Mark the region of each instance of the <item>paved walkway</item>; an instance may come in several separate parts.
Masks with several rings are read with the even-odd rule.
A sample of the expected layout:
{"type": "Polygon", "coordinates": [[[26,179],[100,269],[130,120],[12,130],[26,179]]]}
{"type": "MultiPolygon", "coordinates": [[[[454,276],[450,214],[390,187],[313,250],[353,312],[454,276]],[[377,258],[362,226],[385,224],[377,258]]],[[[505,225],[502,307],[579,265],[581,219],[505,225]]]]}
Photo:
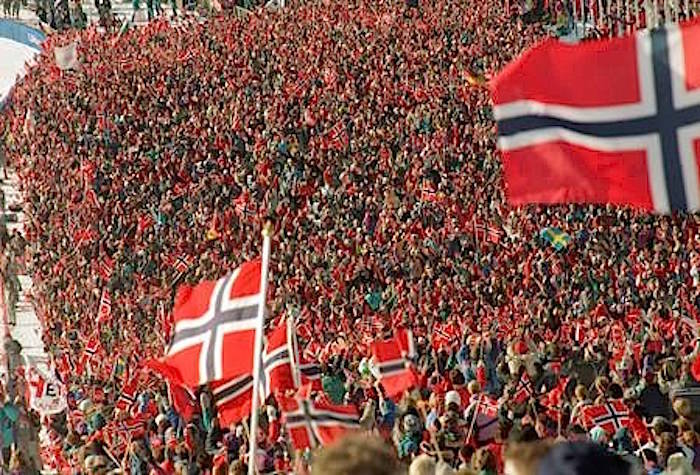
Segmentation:
{"type": "MultiPolygon", "coordinates": [[[[30,298],[33,283],[31,277],[27,275],[18,275],[21,288],[19,300],[16,309],[16,324],[8,327],[13,338],[22,345],[22,351],[26,364],[35,367],[44,373],[48,373],[48,357],[45,351],[41,336],[42,332],[42,326],[37,316],[30,298]]],[[[5,207],[3,211],[8,221],[7,227],[10,233],[17,231],[23,232],[25,217],[23,211],[15,212],[22,204],[22,198],[20,194],[17,176],[13,173],[8,173],[9,180],[3,180],[0,186],[5,195],[5,207]]],[[[3,336],[6,329],[2,328],[3,336]]]]}
{"type": "MultiPolygon", "coordinates": [[[[17,20],[35,28],[39,28],[39,22],[35,12],[35,1],[29,0],[28,5],[21,8],[19,17],[17,20]]],[[[112,11],[115,16],[121,18],[122,20],[131,19],[133,12],[132,2],[129,0],[125,1],[119,0],[112,0],[112,11]]],[[[99,16],[93,0],[85,0],[81,1],[83,10],[87,17],[89,23],[98,23],[99,16]]],[[[142,0],[140,10],[133,21],[138,24],[142,24],[147,22],[147,14],[145,8],[145,1],[142,0]]],[[[169,5],[162,2],[166,14],[170,17],[172,10],[169,5]]],[[[12,19],[10,16],[6,18],[12,19]]]]}

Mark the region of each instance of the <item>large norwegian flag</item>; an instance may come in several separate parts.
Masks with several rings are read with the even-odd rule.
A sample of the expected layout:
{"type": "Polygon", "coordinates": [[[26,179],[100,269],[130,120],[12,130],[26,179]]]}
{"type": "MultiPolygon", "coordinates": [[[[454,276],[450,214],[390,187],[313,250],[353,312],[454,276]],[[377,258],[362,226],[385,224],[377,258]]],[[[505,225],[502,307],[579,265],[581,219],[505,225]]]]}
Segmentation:
{"type": "Polygon", "coordinates": [[[610,400],[601,404],[584,407],[581,413],[581,418],[585,427],[589,429],[598,426],[605,430],[609,434],[615,434],[621,427],[631,427],[633,419],[629,409],[622,400],[610,400]]]}
{"type": "Polygon", "coordinates": [[[179,287],[173,314],[175,329],[172,343],[163,362],[178,370],[185,385],[193,388],[211,381],[226,380],[253,373],[254,340],[258,307],[263,304],[263,297],[260,292],[261,270],[261,261],[246,262],[232,273],[217,281],[203,281],[193,288],[185,286],[179,287]]]}
{"type": "Polygon", "coordinates": [[[405,354],[397,337],[389,340],[372,342],[371,349],[374,361],[379,373],[379,379],[387,394],[391,398],[400,396],[406,391],[416,386],[419,381],[405,354]]]}
{"type": "Polygon", "coordinates": [[[283,412],[285,425],[289,433],[292,444],[296,450],[301,450],[329,445],[350,433],[360,429],[358,412],[354,406],[346,405],[335,405],[321,401],[316,402],[304,399],[300,400],[289,398],[280,398],[280,406],[283,412]]]}
{"type": "Polygon", "coordinates": [[[682,210],[700,211],[700,55],[694,53],[700,48],[700,21],[681,25],[670,25],[654,31],[643,31],[627,37],[572,45],[550,40],[535,47],[504,69],[492,83],[492,94],[499,135],[498,143],[503,157],[507,197],[512,204],[541,203],[608,203],[631,206],[660,213],[682,210]]]}

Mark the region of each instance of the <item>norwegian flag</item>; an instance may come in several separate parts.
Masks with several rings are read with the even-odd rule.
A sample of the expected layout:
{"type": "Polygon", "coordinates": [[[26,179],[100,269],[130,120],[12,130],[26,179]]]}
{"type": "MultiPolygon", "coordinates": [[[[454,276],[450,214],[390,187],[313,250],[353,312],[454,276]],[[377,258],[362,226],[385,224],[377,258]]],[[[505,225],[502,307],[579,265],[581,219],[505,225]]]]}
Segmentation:
{"type": "Polygon", "coordinates": [[[214,403],[222,426],[227,426],[233,423],[237,423],[250,416],[251,412],[253,393],[253,379],[252,372],[227,381],[211,383],[212,394],[214,403]]]}
{"type": "Polygon", "coordinates": [[[177,282],[188,272],[194,261],[194,257],[184,254],[177,257],[167,259],[166,264],[175,270],[174,278],[173,279],[173,283],[177,282]]]}
{"type": "Polygon", "coordinates": [[[98,351],[100,346],[100,342],[98,336],[95,334],[88,339],[89,340],[85,343],[83,355],[83,359],[88,360],[92,359],[96,355],[98,351]]]}
{"type": "Polygon", "coordinates": [[[514,389],[514,394],[513,399],[517,404],[521,404],[525,402],[530,399],[534,393],[530,379],[528,374],[525,370],[522,374],[520,379],[514,389]]]}
{"type": "Polygon", "coordinates": [[[292,337],[289,324],[284,323],[271,331],[267,338],[267,340],[263,354],[262,366],[264,373],[264,391],[266,396],[295,389],[295,383],[292,364],[292,358],[294,354],[292,346],[292,337]]]}
{"type": "Polygon", "coordinates": [[[416,349],[414,336],[412,330],[408,329],[400,329],[395,332],[395,337],[401,349],[401,352],[404,357],[410,360],[414,360],[417,358],[418,354],[416,349]]]}
{"type": "Polygon", "coordinates": [[[371,350],[375,364],[379,373],[379,379],[387,394],[391,398],[402,395],[405,391],[417,386],[418,378],[402,350],[401,345],[397,338],[392,339],[383,341],[377,341],[371,344],[371,350]]]}
{"type": "Polygon", "coordinates": [[[421,191],[421,200],[427,202],[438,202],[438,193],[435,188],[434,184],[429,180],[424,180],[423,185],[421,191]]]}
{"type": "Polygon", "coordinates": [[[608,434],[615,434],[621,427],[630,427],[632,420],[629,408],[620,400],[610,400],[601,404],[584,407],[581,412],[581,419],[586,428],[590,429],[596,426],[598,426],[605,430],[608,434]]]}
{"type": "Polygon", "coordinates": [[[700,23],[673,24],[651,31],[640,31],[631,36],[573,45],[550,40],[535,47],[504,69],[491,85],[499,136],[498,143],[503,158],[507,195],[511,204],[543,203],[547,204],[576,202],[627,205],[654,212],[693,211],[700,209],[700,146],[700,55],[694,54],[700,46],[700,23]],[[586,64],[586,75],[580,75],[581,66],[586,64]]]}
{"type": "Polygon", "coordinates": [[[302,359],[299,360],[298,369],[301,385],[310,385],[313,391],[320,391],[322,388],[321,378],[322,374],[321,366],[318,362],[302,359]]]}
{"type": "Polygon", "coordinates": [[[241,217],[252,216],[256,215],[255,205],[251,202],[249,193],[247,191],[243,191],[238,197],[234,199],[234,207],[236,211],[241,217]]]}
{"type": "Polygon", "coordinates": [[[499,243],[504,233],[502,230],[495,226],[480,222],[474,220],[474,233],[475,237],[478,241],[482,241],[487,240],[495,244],[499,243]]]}
{"type": "Polygon", "coordinates": [[[487,228],[487,232],[488,240],[493,243],[498,244],[505,233],[502,230],[495,226],[491,225],[490,224],[487,228]]]}
{"type": "MultiPolygon", "coordinates": [[[[322,372],[320,364],[316,361],[299,354],[299,349],[298,336],[301,335],[307,337],[311,337],[312,331],[306,323],[298,325],[294,322],[289,323],[292,340],[293,367],[295,382],[298,386],[307,387],[314,391],[322,391],[322,385],[321,380],[322,372]]],[[[310,314],[307,308],[302,311],[302,321],[307,320],[310,314]]]]}
{"type": "Polygon", "coordinates": [[[74,242],[77,247],[81,247],[86,244],[97,239],[98,237],[97,233],[91,229],[82,229],[74,231],[74,242]]]}
{"type": "Polygon", "coordinates": [[[433,325],[433,329],[431,341],[433,347],[437,350],[444,347],[450,347],[454,342],[459,341],[459,331],[453,324],[445,324],[437,323],[433,325]]]}
{"type": "Polygon", "coordinates": [[[137,414],[130,416],[122,422],[122,427],[129,435],[133,439],[143,435],[146,429],[146,424],[149,418],[147,414],[143,413],[137,413],[137,414]]]}
{"type": "Polygon", "coordinates": [[[55,363],[56,372],[58,376],[60,381],[64,383],[68,380],[68,376],[75,371],[75,366],[71,358],[67,353],[63,353],[60,357],[56,358],[55,363]]]}
{"type": "Polygon", "coordinates": [[[111,315],[111,298],[109,292],[106,288],[103,288],[98,308],[97,323],[104,323],[109,322],[111,315]]]}
{"type": "Polygon", "coordinates": [[[280,405],[292,444],[296,450],[302,450],[319,446],[328,446],[348,434],[360,429],[359,416],[355,407],[347,405],[334,405],[324,401],[312,401],[305,399],[299,400],[288,398],[280,398],[280,405]]]}
{"type": "Polygon", "coordinates": [[[492,398],[484,394],[473,394],[470,399],[469,405],[467,409],[467,414],[471,414],[474,419],[474,426],[476,437],[479,442],[485,442],[494,439],[498,432],[499,427],[498,422],[498,415],[499,409],[498,402],[492,398]]]}
{"type": "Polygon", "coordinates": [[[264,302],[264,296],[260,294],[261,264],[259,260],[245,263],[232,273],[217,281],[206,281],[199,283],[196,287],[182,286],[178,289],[173,314],[175,329],[172,343],[163,362],[178,370],[185,385],[192,388],[211,381],[226,380],[240,376],[252,374],[255,329],[258,309],[264,302]]]}
{"type": "Polygon", "coordinates": [[[326,137],[324,137],[327,148],[342,151],[348,147],[349,143],[349,139],[346,127],[343,121],[338,121],[333,127],[327,134],[326,137]]]}
{"type": "Polygon", "coordinates": [[[137,384],[138,382],[136,378],[133,378],[127,383],[123,386],[121,392],[120,396],[115,405],[116,408],[122,411],[126,411],[136,402],[137,390],[137,384]]]}
{"type": "Polygon", "coordinates": [[[97,262],[97,271],[101,278],[106,281],[109,281],[114,271],[115,263],[113,259],[108,256],[106,256],[97,262]]]}

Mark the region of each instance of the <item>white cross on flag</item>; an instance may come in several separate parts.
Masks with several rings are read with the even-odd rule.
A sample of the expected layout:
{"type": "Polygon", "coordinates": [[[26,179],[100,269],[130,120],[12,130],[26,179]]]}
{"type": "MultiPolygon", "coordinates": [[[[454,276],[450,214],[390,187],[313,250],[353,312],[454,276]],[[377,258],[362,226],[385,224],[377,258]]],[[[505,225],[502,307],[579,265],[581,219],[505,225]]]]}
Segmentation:
{"type": "Polygon", "coordinates": [[[257,260],[242,265],[232,273],[217,281],[204,281],[194,287],[182,286],[178,289],[173,315],[175,327],[173,340],[164,360],[167,364],[178,369],[186,386],[195,387],[210,382],[252,374],[256,321],[259,306],[264,300],[260,292],[261,272],[261,262],[257,260]]]}
{"type": "Polygon", "coordinates": [[[700,211],[700,23],[692,21],[677,25],[670,25],[624,37],[572,45],[550,40],[535,46],[505,68],[491,84],[508,200],[513,205],[533,204],[590,203],[627,205],[659,213],[700,211]]]}

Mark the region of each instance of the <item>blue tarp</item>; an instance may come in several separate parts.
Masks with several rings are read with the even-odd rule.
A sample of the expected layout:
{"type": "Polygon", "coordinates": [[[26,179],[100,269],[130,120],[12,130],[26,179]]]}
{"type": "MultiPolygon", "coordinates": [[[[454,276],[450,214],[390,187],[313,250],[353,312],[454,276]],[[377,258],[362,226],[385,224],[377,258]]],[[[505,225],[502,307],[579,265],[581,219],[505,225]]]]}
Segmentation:
{"type": "Polygon", "coordinates": [[[46,36],[40,31],[17,22],[3,19],[0,19],[0,105],[4,102],[7,97],[18,76],[24,75],[24,64],[30,60],[39,52],[41,43],[46,36]]]}

